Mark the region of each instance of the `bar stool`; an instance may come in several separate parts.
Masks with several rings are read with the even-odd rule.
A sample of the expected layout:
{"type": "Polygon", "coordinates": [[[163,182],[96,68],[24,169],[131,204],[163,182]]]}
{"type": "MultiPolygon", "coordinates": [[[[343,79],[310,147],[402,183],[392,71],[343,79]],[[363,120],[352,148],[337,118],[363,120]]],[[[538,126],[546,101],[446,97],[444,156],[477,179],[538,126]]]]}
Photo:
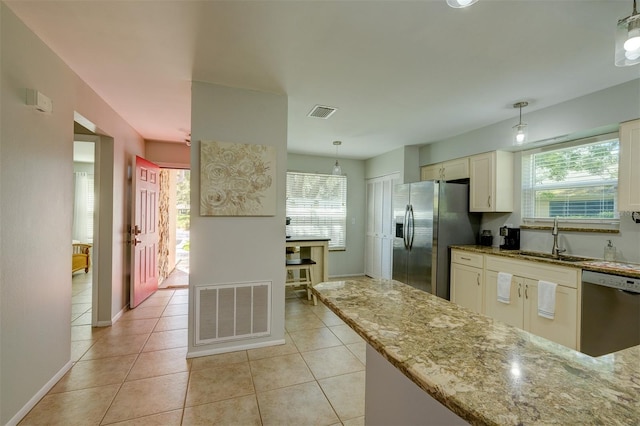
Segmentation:
{"type": "Polygon", "coordinates": [[[311,259],[304,259],[286,259],[285,263],[287,274],[286,284],[294,284],[303,285],[306,287],[308,300],[314,299],[312,304],[317,305],[317,297],[310,291],[313,284],[311,269],[312,265],[317,263],[311,259]],[[289,278],[289,271],[294,272],[292,271],[300,271],[297,279],[295,278],[295,274],[292,274],[293,278],[289,278]],[[301,276],[304,270],[304,278],[301,276]]]}

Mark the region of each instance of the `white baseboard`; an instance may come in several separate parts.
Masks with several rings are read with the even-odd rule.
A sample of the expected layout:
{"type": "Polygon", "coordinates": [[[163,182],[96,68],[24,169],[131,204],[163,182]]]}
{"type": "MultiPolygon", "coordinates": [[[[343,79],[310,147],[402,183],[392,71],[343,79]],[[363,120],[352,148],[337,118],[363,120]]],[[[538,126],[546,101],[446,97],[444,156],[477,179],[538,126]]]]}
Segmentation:
{"type": "Polygon", "coordinates": [[[96,325],[96,327],[106,327],[111,326],[117,322],[122,316],[127,309],[128,308],[124,308],[119,312],[109,321],[98,321],[96,325]]]}
{"type": "Polygon", "coordinates": [[[222,348],[217,348],[209,349],[198,351],[191,351],[187,353],[186,358],[192,358],[213,355],[230,352],[234,352],[236,351],[254,349],[271,346],[282,345],[286,343],[284,339],[269,341],[265,342],[244,344],[235,346],[230,346],[222,348]]]}
{"type": "Polygon", "coordinates": [[[111,325],[115,324],[122,316],[128,309],[126,306],[125,308],[123,308],[113,317],[111,321],[111,325]]]}
{"type": "Polygon", "coordinates": [[[68,361],[23,407],[23,408],[18,411],[15,416],[6,423],[6,426],[16,426],[33,408],[55,385],[72,367],[74,363],[72,361],[68,361]]]}

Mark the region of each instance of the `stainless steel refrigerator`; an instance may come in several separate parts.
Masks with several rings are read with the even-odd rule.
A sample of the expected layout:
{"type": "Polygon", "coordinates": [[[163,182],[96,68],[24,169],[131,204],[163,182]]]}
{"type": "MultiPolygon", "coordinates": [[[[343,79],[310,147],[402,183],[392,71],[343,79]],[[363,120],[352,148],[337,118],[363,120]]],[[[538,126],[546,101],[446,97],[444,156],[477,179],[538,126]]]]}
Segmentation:
{"type": "Polygon", "coordinates": [[[395,233],[393,253],[393,279],[410,285],[448,300],[450,299],[449,273],[450,265],[450,245],[459,244],[476,244],[480,227],[480,214],[469,213],[469,188],[467,183],[441,183],[430,181],[413,183],[394,186],[393,209],[395,225],[395,233]]]}

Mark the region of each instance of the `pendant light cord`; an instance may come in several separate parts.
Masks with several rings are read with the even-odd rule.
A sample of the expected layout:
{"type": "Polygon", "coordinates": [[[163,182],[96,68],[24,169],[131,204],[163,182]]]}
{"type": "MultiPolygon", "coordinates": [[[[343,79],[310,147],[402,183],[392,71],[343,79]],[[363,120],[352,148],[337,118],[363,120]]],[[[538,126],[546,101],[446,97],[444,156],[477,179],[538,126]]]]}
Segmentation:
{"type": "Polygon", "coordinates": [[[519,123],[521,126],[522,122],[522,104],[519,109],[519,123]]]}

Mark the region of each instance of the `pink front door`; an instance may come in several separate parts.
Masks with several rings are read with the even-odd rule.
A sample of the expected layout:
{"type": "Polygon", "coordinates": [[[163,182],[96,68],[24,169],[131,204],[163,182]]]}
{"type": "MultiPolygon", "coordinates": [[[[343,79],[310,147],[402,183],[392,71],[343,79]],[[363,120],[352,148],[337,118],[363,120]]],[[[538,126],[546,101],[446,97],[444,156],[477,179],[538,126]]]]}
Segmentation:
{"type": "Polygon", "coordinates": [[[157,260],[159,236],[158,231],[158,215],[159,179],[160,167],[140,157],[136,156],[135,162],[133,184],[132,217],[131,237],[132,247],[132,264],[130,290],[130,308],[134,308],[156,291],[158,287],[158,270],[157,260]]]}

